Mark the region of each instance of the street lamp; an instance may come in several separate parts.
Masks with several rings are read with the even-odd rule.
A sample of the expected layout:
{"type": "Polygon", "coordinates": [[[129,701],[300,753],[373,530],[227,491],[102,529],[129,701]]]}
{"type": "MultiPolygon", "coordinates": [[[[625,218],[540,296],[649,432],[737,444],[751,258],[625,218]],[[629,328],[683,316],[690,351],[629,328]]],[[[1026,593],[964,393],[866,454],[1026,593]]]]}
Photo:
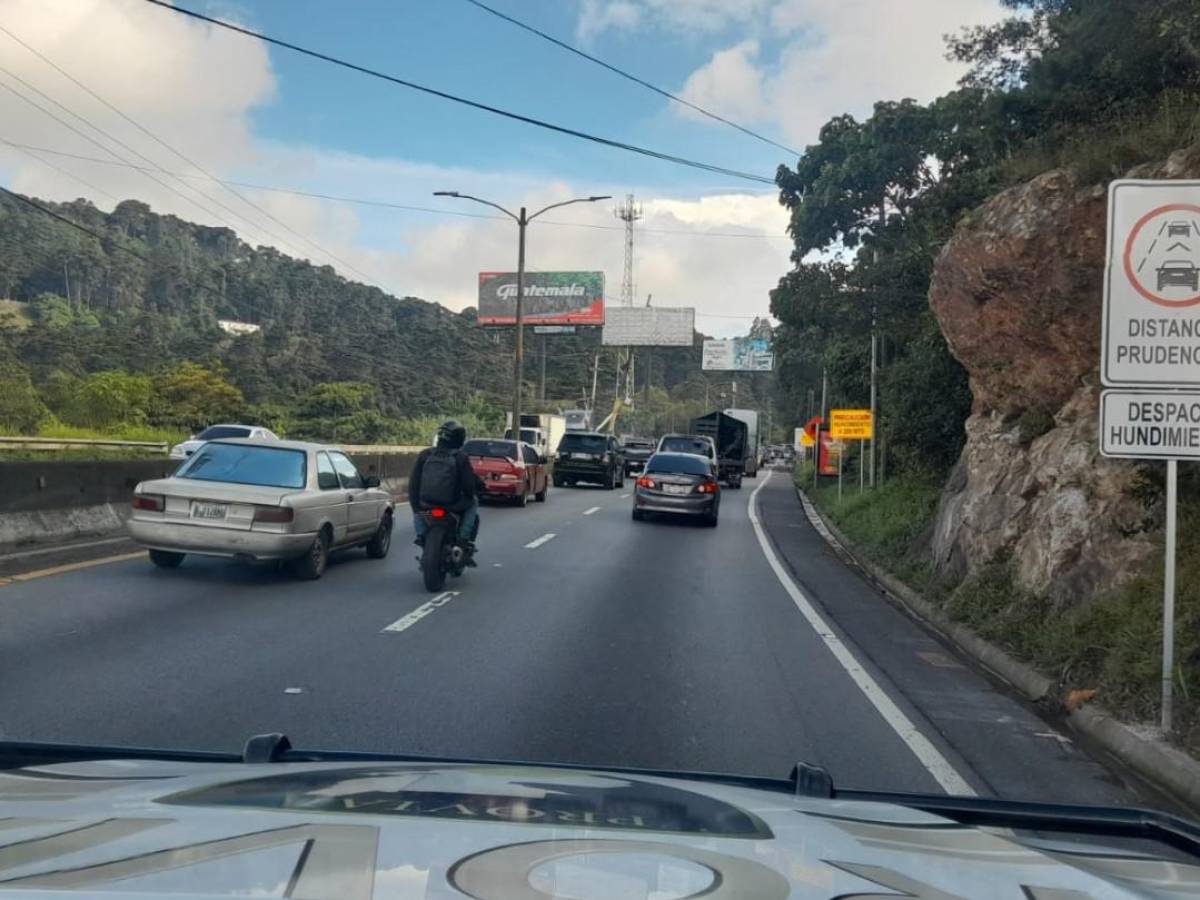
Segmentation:
{"type": "Polygon", "coordinates": [[[550,210],[572,204],[612,199],[610,195],[592,196],[559,202],[544,207],[531,215],[527,215],[525,206],[521,207],[518,215],[493,202],[455,191],[437,191],[433,196],[470,200],[499,210],[517,223],[519,229],[517,287],[515,326],[516,330],[515,339],[512,411],[512,431],[514,440],[520,441],[521,432],[520,419],[522,374],[523,370],[523,301],[525,258],[525,231],[528,224],[542,214],[550,210]]]}

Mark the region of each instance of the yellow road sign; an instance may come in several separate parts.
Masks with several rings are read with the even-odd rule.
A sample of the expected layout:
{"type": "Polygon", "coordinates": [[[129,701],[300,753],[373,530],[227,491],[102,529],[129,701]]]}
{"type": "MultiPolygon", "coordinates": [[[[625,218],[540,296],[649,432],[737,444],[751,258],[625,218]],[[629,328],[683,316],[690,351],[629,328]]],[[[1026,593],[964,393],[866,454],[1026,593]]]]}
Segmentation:
{"type": "Polygon", "coordinates": [[[836,409],[830,411],[830,434],[832,438],[839,440],[868,440],[873,439],[873,418],[870,409],[836,409]]]}
{"type": "Polygon", "coordinates": [[[814,446],[816,442],[813,436],[806,432],[801,432],[800,442],[801,446],[806,447],[814,446]]]}

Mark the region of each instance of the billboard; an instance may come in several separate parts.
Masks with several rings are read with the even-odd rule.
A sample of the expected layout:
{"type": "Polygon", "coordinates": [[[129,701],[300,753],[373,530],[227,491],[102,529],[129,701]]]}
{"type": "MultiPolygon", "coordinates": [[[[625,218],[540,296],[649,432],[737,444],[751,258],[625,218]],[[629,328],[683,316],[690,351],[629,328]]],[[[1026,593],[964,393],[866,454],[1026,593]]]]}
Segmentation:
{"type": "Polygon", "coordinates": [[[703,346],[702,371],[734,371],[767,372],[772,371],[774,358],[770,351],[769,342],[762,339],[737,338],[726,340],[706,340],[703,346]]]}
{"type": "MultiPolygon", "coordinates": [[[[530,325],[603,325],[605,320],[604,299],[604,274],[600,272],[525,272],[524,280],[523,321],[530,325]]],[[[479,277],[479,297],[478,324],[492,326],[515,325],[517,286],[517,273],[480,272],[479,277]]]]}
{"type": "Polygon", "coordinates": [[[693,346],[695,313],[693,308],[621,307],[609,307],[602,335],[602,344],[606,346],[693,346]]]}

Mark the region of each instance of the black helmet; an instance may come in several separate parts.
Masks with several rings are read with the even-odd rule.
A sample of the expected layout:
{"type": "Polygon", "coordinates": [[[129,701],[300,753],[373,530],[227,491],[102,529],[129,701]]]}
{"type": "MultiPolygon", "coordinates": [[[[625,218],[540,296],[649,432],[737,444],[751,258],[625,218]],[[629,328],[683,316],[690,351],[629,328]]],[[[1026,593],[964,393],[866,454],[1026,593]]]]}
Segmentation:
{"type": "Polygon", "coordinates": [[[451,419],[443,423],[439,428],[437,434],[437,442],[439,447],[454,449],[460,448],[466,440],[466,428],[456,420],[451,419]]]}

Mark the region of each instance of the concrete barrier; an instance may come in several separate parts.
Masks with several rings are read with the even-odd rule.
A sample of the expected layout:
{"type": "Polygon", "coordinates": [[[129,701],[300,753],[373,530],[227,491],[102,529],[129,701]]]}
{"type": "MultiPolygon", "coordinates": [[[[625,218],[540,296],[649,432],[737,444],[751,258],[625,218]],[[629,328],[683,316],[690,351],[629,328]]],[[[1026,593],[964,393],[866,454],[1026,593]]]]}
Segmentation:
{"type": "MultiPolygon", "coordinates": [[[[120,531],[127,515],[133,490],[139,482],[168,476],[179,466],[177,461],[163,460],[56,461],[0,462],[0,549],[11,550],[28,545],[59,542],[80,538],[105,535],[120,531]]],[[[348,453],[362,474],[380,477],[381,485],[400,501],[405,499],[408,477],[417,456],[417,451],[356,453],[348,453]]]]}

